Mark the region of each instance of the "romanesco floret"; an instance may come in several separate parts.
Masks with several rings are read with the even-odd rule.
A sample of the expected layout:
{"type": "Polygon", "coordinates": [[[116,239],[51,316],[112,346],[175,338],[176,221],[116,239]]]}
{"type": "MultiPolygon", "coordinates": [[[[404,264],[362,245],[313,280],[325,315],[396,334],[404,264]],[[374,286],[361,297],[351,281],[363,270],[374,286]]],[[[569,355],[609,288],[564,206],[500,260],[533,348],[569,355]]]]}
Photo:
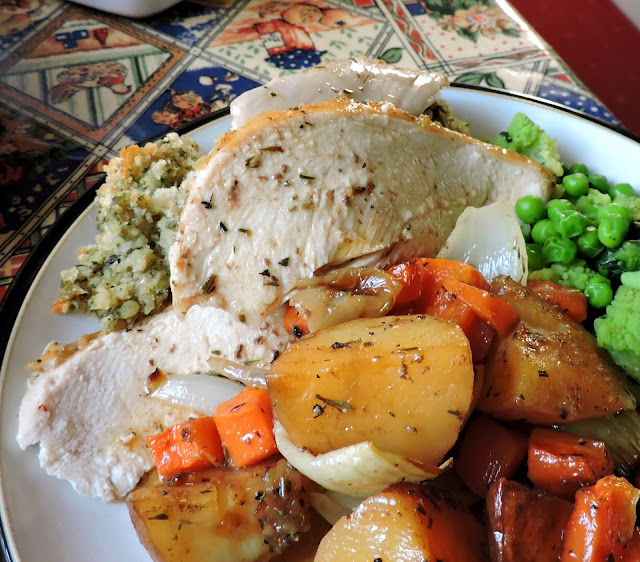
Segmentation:
{"type": "Polygon", "coordinates": [[[589,188],[587,194],[579,197],[575,202],[575,206],[577,210],[584,213],[587,210],[592,206],[599,207],[608,205],[612,203],[611,197],[607,194],[603,193],[596,189],[589,188]]]}
{"type": "Polygon", "coordinates": [[[530,272],[529,278],[533,280],[548,280],[563,285],[567,285],[573,288],[584,292],[589,282],[596,278],[600,278],[604,283],[608,283],[608,280],[597,272],[587,266],[585,260],[577,259],[568,265],[557,263],[545,268],[536,271],[530,272]]]}
{"type": "Polygon", "coordinates": [[[623,194],[619,194],[614,198],[614,203],[621,206],[626,208],[630,211],[632,220],[636,221],[640,221],[640,198],[636,196],[632,195],[623,194]]]}
{"type": "Polygon", "coordinates": [[[598,345],[608,350],[615,362],[637,380],[640,381],[640,291],[628,286],[623,285],[616,291],[613,301],[606,309],[606,314],[594,321],[594,327],[597,338],[598,345]]]}
{"type": "Polygon", "coordinates": [[[506,132],[501,133],[496,141],[497,145],[514,151],[530,158],[554,172],[558,176],[562,176],[564,172],[562,164],[557,148],[557,142],[549,137],[546,132],[523,113],[517,113],[513,118],[506,132]]]}
{"type": "Polygon", "coordinates": [[[640,270],[640,240],[629,240],[624,242],[619,247],[605,251],[596,261],[596,265],[599,273],[614,281],[618,282],[622,273],[627,272],[631,272],[640,270]]]}

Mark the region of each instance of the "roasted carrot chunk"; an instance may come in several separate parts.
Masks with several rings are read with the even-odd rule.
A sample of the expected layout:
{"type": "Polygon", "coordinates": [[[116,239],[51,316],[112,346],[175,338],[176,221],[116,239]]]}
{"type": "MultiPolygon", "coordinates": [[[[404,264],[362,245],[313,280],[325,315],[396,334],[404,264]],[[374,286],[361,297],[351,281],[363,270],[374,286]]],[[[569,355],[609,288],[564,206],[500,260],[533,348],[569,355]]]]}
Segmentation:
{"type": "Polygon", "coordinates": [[[582,292],[569,287],[560,285],[551,281],[543,280],[535,280],[527,282],[527,287],[540,296],[544,298],[549,302],[564,310],[571,317],[578,322],[583,322],[587,316],[587,303],[586,296],[582,292]]]}
{"type": "Polygon", "coordinates": [[[640,561],[640,527],[636,526],[632,537],[627,546],[622,558],[622,562],[636,562],[640,561]]]}
{"type": "Polygon", "coordinates": [[[172,477],[186,471],[192,471],[212,466],[220,466],[224,464],[225,459],[220,437],[213,417],[192,418],[186,422],[169,427],[160,433],[147,438],[146,442],[159,473],[164,477],[172,477]]]}
{"type": "Polygon", "coordinates": [[[485,290],[460,281],[452,277],[449,277],[442,280],[442,286],[455,298],[460,299],[463,303],[467,305],[479,316],[491,324],[502,338],[507,336],[509,332],[517,323],[519,319],[519,315],[514,308],[505,301],[485,290]]]}
{"type": "Polygon", "coordinates": [[[607,475],[592,486],[583,488],[576,493],[574,507],[565,532],[563,552],[561,562],[619,562],[623,560],[635,530],[636,512],[636,505],[640,496],[640,491],[632,486],[626,479],[607,475]]]}
{"type": "Polygon", "coordinates": [[[438,258],[416,258],[390,267],[385,270],[402,283],[402,290],[396,299],[395,310],[402,309],[407,309],[412,312],[425,312],[427,308],[436,304],[441,288],[441,281],[446,278],[452,277],[458,280],[488,291],[489,285],[480,272],[472,266],[464,262],[438,258]]]}
{"type": "Polygon", "coordinates": [[[235,397],[219,405],[214,416],[226,453],[228,460],[233,467],[242,467],[251,465],[278,452],[273,431],[273,414],[271,401],[267,389],[247,388],[241,392],[235,397]]]}
{"type": "Polygon", "coordinates": [[[478,415],[471,420],[459,442],[454,455],[454,468],[465,484],[475,493],[481,497],[485,497],[489,488],[500,478],[512,478],[527,455],[527,435],[517,430],[507,427],[485,415],[478,415]]]}
{"type": "Polygon", "coordinates": [[[489,525],[489,539],[492,562],[558,562],[562,553],[564,531],[572,511],[572,503],[568,501],[522,485],[516,482],[500,478],[489,490],[486,499],[486,507],[489,525]]]}
{"type": "Polygon", "coordinates": [[[297,337],[301,337],[310,333],[310,331],[306,320],[294,306],[288,306],[283,317],[283,326],[286,332],[294,335],[297,337]]]}
{"type": "Polygon", "coordinates": [[[529,478],[537,488],[567,499],[573,500],[575,494],[581,487],[594,485],[601,477],[613,474],[614,464],[608,453],[606,445],[602,442],[548,429],[537,428],[533,430],[529,439],[528,458],[528,474],[529,478]]]}

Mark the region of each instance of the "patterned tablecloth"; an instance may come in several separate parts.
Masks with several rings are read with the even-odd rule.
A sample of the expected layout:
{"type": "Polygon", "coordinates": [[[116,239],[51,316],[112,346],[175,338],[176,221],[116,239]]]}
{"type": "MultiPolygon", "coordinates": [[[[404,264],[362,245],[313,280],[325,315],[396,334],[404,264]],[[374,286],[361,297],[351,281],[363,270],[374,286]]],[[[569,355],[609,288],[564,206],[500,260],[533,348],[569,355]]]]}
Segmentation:
{"type": "Polygon", "coordinates": [[[331,59],[364,54],[402,66],[445,72],[453,82],[482,85],[524,93],[565,104],[612,123],[618,123],[505,0],[238,0],[225,9],[184,2],[157,16],[141,20],[121,18],[59,0],[0,0],[0,300],[36,244],[77,198],[96,182],[103,164],[124,145],[166,132],[225,106],[240,93],[278,76],[331,59]]]}

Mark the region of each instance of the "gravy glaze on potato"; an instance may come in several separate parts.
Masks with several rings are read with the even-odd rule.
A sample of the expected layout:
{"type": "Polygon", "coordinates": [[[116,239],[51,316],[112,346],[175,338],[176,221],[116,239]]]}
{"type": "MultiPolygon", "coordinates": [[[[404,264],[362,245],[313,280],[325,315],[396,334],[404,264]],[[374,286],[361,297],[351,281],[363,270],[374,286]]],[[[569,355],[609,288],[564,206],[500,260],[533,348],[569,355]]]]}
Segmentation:
{"type": "Polygon", "coordinates": [[[559,424],[616,414],[635,409],[636,401],[623,382],[624,376],[604,350],[598,347],[595,337],[561,310],[509,278],[499,277],[493,281],[491,291],[514,307],[520,316],[520,320],[511,333],[502,338],[497,338],[486,360],[484,384],[477,408],[499,419],[537,424],[559,424]]]}
{"type": "Polygon", "coordinates": [[[475,377],[468,339],[457,325],[435,317],[415,315],[354,320],[310,335],[298,341],[274,361],[267,376],[267,385],[274,404],[274,412],[295,445],[317,454],[368,441],[382,451],[398,455],[424,466],[438,465],[454,444],[471,408],[475,377]]]}

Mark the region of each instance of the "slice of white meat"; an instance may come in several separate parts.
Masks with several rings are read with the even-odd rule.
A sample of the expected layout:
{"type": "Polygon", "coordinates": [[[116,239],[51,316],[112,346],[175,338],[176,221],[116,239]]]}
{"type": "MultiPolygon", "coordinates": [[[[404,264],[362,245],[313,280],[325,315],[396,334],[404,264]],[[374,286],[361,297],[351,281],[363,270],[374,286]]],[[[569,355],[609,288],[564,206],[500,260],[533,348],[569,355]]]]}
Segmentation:
{"type": "Polygon", "coordinates": [[[259,324],[301,281],[330,268],[350,264],[383,266],[416,256],[433,256],[441,248],[463,209],[502,199],[512,203],[527,193],[548,198],[554,175],[527,158],[449,130],[384,103],[360,104],[343,98],[289,110],[263,113],[241,129],[226,134],[187,182],[190,193],[181,218],[177,239],[170,252],[173,303],[180,312],[199,302],[222,307],[251,324],[259,324]]]}
{"type": "MultiPolygon", "coordinates": [[[[226,357],[238,362],[250,361],[267,366],[276,353],[284,350],[291,338],[282,328],[282,317],[276,315],[256,330],[236,320],[225,311],[211,307],[193,307],[187,314],[178,316],[170,309],[156,315],[132,330],[104,333],[89,341],[85,340],[77,351],[52,363],[30,379],[19,412],[18,444],[23,448],[39,444],[39,461],[48,474],[68,480],[79,493],[109,500],[118,499],[134,488],[141,476],[154,465],[143,439],[166,427],[185,420],[196,412],[168,405],[149,396],[146,387],[150,376],[160,371],[178,373],[208,372],[209,357],[226,357]]],[[[221,401],[235,395],[242,386],[220,378],[221,401]]]]}
{"type": "Polygon", "coordinates": [[[446,75],[410,69],[400,69],[383,62],[361,56],[351,59],[330,61],[326,64],[282,77],[273,78],[269,83],[244,93],[230,103],[230,109],[233,120],[232,129],[244,126],[248,120],[265,111],[287,109],[304,104],[315,104],[335,97],[346,96],[355,101],[370,101],[389,102],[414,115],[418,115],[434,102],[440,90],[450,83],[446,75]]]}

